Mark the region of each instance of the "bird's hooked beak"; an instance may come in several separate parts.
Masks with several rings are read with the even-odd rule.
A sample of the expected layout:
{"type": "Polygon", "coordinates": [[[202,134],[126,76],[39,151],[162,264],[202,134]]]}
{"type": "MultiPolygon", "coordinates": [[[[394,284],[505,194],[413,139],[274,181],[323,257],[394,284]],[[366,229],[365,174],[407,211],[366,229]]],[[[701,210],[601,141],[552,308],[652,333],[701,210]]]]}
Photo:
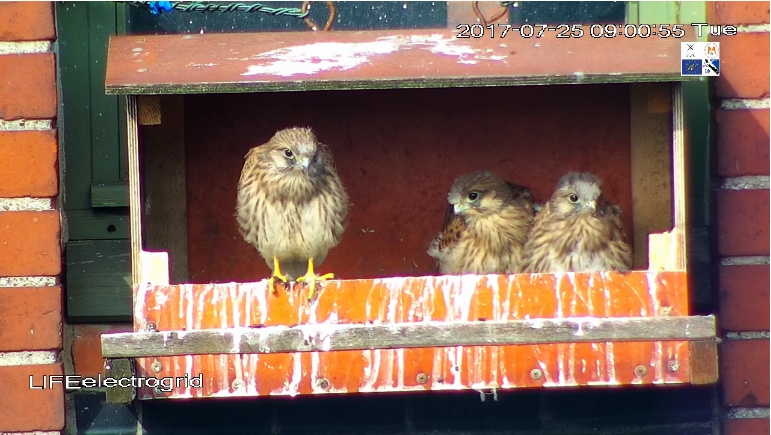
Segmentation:
{"type": "Polygon", "coordinates": [[[585,203],[585,206],[587,210],[591,211],[592,215],[596,217],[596,201],[589,201],[585,203]]]}
{"type": "Polygon", "coordinates": [[[467,210],[468,206],[466,204],[462,203],[456,203],[454,204],[453,205],[454,212],[457,216],[457,214],[460,214],[466,210],[467,210]]]}
{"type": "Polygon", "coordinates": [[[316,167],[313,163],[313,157],[304,157],[299,159],[297,163],[305,173],[312,175],[316,175],[316,167]]]}

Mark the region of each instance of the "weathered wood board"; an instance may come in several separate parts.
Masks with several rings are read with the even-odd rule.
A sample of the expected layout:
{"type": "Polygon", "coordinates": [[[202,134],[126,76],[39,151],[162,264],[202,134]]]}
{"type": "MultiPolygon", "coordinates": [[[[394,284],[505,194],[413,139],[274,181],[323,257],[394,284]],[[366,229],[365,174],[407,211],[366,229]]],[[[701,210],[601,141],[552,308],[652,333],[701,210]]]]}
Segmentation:
{"type": "Polygon", "coordinates": [[[541,345],[571,343],[677,341],[710,341],[716,337],[716,325],[714,316],[677,316],[673,317],[572,317],[557,319],[538,318],[523,320],[432,321],[388,323],[320,323],[291,326],[286,325],[162,331],[151,330],[103,335],[101,340],[103,357],[108,358],[158,357],[221,354],[267,354],[324,351],[377,350],[469,346],[541,345]]]}
{"type": "MultiPolygon", "coordinates": [[[[144,331],[151,321],[159,331],[304,324],[345,323],[453,322],[458,321],[585,317],[659,317],[688,315],[687,272],[659,272],[637,271],[629,273],[557,274],[395,278],[368,280],[330,281],[323,286],[314,302],[307,303],[307,289],[303,286],[272,296],[263,282],[201,285],[139,285],[135,291],[135,331],[144,331]]],[[[688,341],[587,343],[508,346],[488,346],[292,353],[288,354],[202,355],[138,359],[138,376],[174,377],[203,375],[203,388],[175,388],[169,392],[140,388],[138,398],[283,395],[424,390],[496,389],[593,385],[674,384],[690,382],[688,341]]]]}
{"type": "MultiPolygon", "coordinates": [[[[688,80],[680,75],[680,42],[696,41],[693,29],[686,25],[684,38],[591,38],[587,25],[582,38],[558,38],[556,31],[545,31],[541,37],[524,38],[513,30],[504,37],[463,38],[455,29],[368,31],[320,32],[279,32],[190,35],[139,35],[110,37],[105,85],[107,94],[143,94],[249,92],[280,90],[419,88],[429,87],[579,83],[616,83],[688,80]]],[[[500,36],[505,27],[495,27],[496,36],[500,36]]]]}

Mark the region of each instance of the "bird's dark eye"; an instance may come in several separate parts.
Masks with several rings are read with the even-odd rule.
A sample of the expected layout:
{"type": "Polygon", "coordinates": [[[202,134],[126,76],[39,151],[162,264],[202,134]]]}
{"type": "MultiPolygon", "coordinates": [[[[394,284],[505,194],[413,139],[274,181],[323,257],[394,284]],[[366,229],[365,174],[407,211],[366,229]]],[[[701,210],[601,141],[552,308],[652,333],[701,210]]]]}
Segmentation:
{"type": "Polygon", "coordinates": [[[471,201],[475,201],[477,200],[479,195],[478,192],[473,191],[468,194],[468,200],[471,201]]]}
{"type": "Polygon", "coordinates": [[[294,157],[294,156],[293,152],[289,149],[285,149],[284,152],[285,157],[289,159],[293,159],[294,157]]]}
{"type": "Polygon", "coordinates": [[[571,203],[577,203],[579,200],[578,196],[575,194],[570,194],[568,198],[571,203]]]}

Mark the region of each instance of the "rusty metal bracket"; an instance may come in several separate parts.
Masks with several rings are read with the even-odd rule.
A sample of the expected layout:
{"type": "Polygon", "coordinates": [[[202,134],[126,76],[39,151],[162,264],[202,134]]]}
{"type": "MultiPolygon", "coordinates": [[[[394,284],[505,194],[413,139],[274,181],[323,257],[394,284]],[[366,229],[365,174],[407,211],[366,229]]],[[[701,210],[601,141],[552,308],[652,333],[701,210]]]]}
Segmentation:
{"type": "MultiPolygon", "coordinates": [[[[321,30],[324,31],[330,31],[336,17],[336,7],[333,1],[327,1],[325,2],[329,9],[329,14],[326,22],[324,26],[321,30]]],[[[310,19],[308,15],[311,1],[304,1],[301,8],[301,12],[305,15],[304,16],[303,20],[310,29],[314,31],[318,31],[319,27],[314,21],[310,19]]]]}
{"type": "Polygon", "coordinates": [[[501,18],[508,12],[509,6],[502,3],[502,10],[496,14],[488,20],[481,11],[479,7],[479,1],[473,1],[471,6],[475,14],[480,21],[483,26],[486,26],[490,24],[495,22],[501,18]]]}

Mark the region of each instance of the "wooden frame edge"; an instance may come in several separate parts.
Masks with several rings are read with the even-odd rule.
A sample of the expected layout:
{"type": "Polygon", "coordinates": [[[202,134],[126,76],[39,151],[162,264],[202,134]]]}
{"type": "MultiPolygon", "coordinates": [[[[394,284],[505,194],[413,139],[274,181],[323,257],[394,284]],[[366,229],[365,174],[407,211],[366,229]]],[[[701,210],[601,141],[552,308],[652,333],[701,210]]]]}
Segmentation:
{"type": "Polygon", "coordinates": [[[668,258],[671,254],[667,248],[660,246],[659,233],[671,230],[673,226],[671,209],[673,197],[672,183],[673,179],[670,130],[672,107],[671,93],[672,83],[634,83],[629,86],[630,121],[631,175],[632,201],[634,206],[632,210],[634,257],[634,270],[675,270],[668,258]]]}
{"type": "Polygon", "coordinates": [[[676,248],[675,268],[681,270],[687,270],[687,200],[688,196],[687,179],[687,148],[683,94],[681,83],[675,83],[672,90],[672,104],[673,108],[672,115],[672,160],[674,177],[673,182],[673,199],[674,233],[676,248]]]}
{"type": "Polygon", "coordinates": [[[142,215],[141,192],[141,180],[138,124],[139,126],[137,96],[129,95],[127,99],[126,109],[127,115],[128,176],[129,180],[130,231],[132,274],[132,287],[138,285],[141,281],[142,266],[141,262],[142,240],[142,215]]]}

